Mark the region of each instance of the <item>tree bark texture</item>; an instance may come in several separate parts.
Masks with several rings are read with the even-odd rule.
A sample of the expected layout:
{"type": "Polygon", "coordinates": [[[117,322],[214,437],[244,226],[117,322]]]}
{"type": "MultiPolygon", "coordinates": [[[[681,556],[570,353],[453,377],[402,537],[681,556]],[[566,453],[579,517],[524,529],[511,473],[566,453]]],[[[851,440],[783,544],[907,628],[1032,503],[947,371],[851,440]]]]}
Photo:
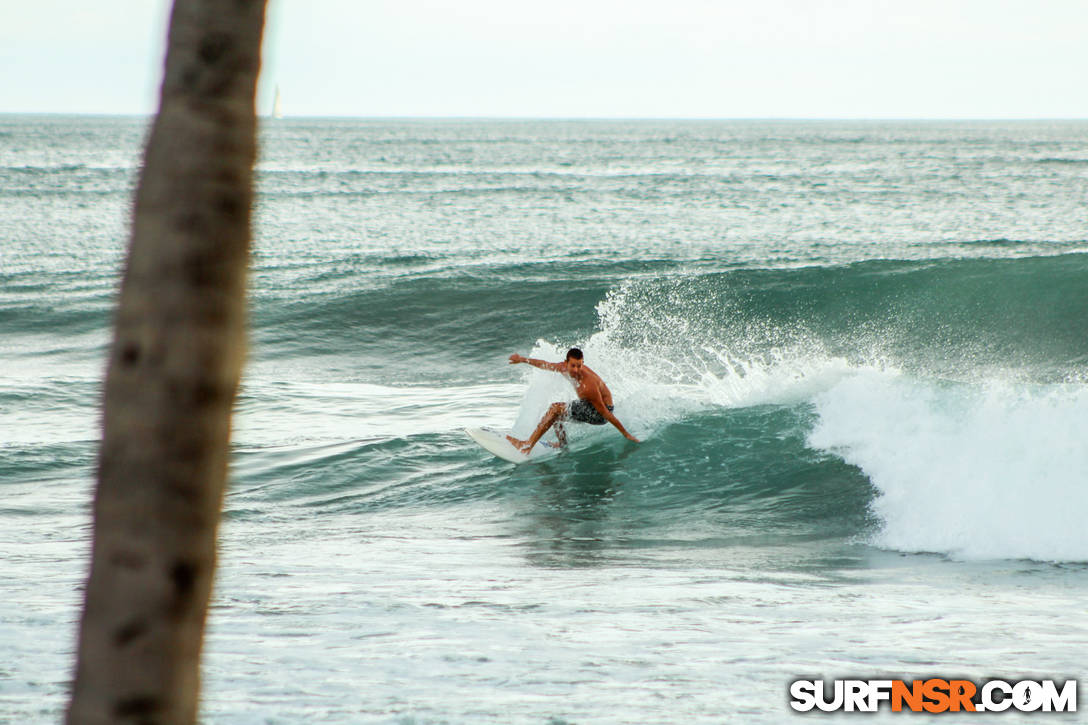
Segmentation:
{"type": "Polygon", "coordinates": [[[80,631],[75,678],[67,718],[68,723],[193,723],[198,709],[200,654],[215,565],[216,537],[227,473],[231,413],[245,354],[245,290],[251,231],[252,177],[256,151],[255,94],[266,0],[175,0],[159,109],[147,142],[105,386],[103,425],[94,508],[94,542],[80,631]]]}

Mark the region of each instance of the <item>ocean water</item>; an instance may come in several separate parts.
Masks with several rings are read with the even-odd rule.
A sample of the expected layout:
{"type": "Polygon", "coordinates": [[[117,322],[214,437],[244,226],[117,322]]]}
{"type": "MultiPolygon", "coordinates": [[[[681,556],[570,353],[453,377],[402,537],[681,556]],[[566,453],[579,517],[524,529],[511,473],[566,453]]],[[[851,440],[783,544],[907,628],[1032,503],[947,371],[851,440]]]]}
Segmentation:
{"type": "MultiPolygon", "coordinates": [[[[787,689],[794,678],[1085,678],[1088,623],[1088,122],[942,123],[280,120],[263,125],[251,286],[251,354],[236,412],[233,469],[221,530],[221,560],[205,645],[203,723],[780,723],[794,720],[787,689]],[[617,415],[643,443],[630,444],[609,427],[569,426],[570,449],[543,463],[514,467],[483,452],[462,431],[483,424],[528,433],[550,402],[573,397],[560,377],[506,362],[513,351],[554,360],[575,344],[615,393],[617,415]]],[[[3,116],[0,131],[0,722],[57,722],[65,704],[88,554],[100,383],[146,119],[3,116]]],[[[1039,722],[1040,715],[1005,713],[1001,722],[1039,722]]],[[[1087,722],[1082,713],[1048,719],[1087,722]]]]}

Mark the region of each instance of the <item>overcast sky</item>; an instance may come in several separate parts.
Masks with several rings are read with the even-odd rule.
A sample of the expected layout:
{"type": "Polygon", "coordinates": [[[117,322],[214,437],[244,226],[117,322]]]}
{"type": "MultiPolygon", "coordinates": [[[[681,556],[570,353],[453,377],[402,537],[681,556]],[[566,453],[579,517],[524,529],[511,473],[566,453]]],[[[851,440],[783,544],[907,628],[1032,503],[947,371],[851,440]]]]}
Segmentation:
{"type": "MultiPolygon", "coordinates": [[[[280,85],[285,115],[368,116],[787,118],[1088,118],[1088,0],[550,0],[544,4],[507,0],[271,0],[259,101],[262,112],[269,111],[274,87],[280,85]]],[[[151,113],[156,108],[169,5],[168,0],[0,0],[0,112],[151,113]]]]}

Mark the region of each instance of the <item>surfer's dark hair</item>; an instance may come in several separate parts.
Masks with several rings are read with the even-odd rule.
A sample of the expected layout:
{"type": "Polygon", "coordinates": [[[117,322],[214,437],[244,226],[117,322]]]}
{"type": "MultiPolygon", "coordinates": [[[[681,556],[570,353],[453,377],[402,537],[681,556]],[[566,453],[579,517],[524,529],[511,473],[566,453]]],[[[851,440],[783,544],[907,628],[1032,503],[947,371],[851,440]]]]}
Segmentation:
{"type": "Polygon", "coordinates": [[[584,359],[583,353],[581,349],[575,347],[568,350],[565,359],[568,360],[572,358],[580,360],[584,359]]]}

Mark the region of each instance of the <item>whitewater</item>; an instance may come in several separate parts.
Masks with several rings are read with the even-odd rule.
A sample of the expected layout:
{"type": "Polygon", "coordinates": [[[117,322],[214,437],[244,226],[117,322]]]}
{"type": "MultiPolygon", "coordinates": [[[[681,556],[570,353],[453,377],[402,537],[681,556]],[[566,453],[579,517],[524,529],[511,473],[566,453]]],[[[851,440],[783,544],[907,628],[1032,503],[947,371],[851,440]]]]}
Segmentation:
{"type": "MultiPolygon", "coordinates": [[[[271,120],[262,127],[251,291],[251,351],[236,409],[231,480],[221,530],[220,566],[206,641],[202,722],[472,723],[789,722],[788,683],[799,678],[1082,678],[1088,569],[1088,444],[1088,125],[1082,122],[978,123],[399,121],[271,120]],[[527,436],[550,404],[574,397],[560,376],[506,362],[512,352],[558,361],[574,345],[612,389],[618,417],[643,443],[629,444],[613,428],[568,425],[569,449],[548,461],[516,467],[489,456],[464,435],[465,427],[502,426],[527,436]]],[[[0,116],[0,553],[0,722],[57,722],[64,708],[87,560],[101,381],[146,119],[0,116]]],[[[1003,722],[1036,722],[1026,714],[1005,713],[1003,722]]]]}

